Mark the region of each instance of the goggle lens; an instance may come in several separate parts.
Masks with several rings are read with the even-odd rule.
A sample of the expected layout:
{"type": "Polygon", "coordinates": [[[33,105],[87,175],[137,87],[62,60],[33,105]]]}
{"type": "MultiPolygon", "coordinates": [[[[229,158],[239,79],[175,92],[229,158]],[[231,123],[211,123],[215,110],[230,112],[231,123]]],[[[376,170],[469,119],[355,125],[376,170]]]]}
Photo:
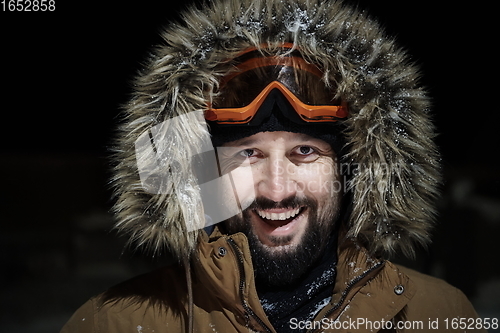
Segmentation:
{"type": "Polygon", "coordinates": [[[205,114],[205,119],[222,124],[245,124],[252,120],[266,98],[274,89],[278,89],[285,97],[303,121],[308,122],[333,122],[347,117],[347,110],[346,106],[333,99],[334,94],[333,89],[327,87],[322,80],[322,75],[318,68],[308,63],[304,59],[297,57],[265,57],[261,58],[252,58],[236,66],[236,71],[226,76],[221,83],[221,87],[212,104],[208,108],[205,114]]]}

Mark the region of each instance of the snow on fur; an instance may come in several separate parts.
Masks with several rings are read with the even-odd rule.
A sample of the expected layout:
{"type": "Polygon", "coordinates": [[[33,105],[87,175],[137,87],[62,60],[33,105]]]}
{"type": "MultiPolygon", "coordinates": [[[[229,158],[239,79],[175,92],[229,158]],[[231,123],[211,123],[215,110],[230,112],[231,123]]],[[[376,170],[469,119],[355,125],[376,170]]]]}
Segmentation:
{"type": "Polygon", "coordinates": [[[305,59],[323,68],[326,82],[336,82],[339,97],[348,102],[349,118],[345,122],[348,153],[342,162],[357,167],[349,182],[353,205],[346,236],[357,239],[373,253],[392,254],[399,251],[412,255],[415,243],[426,244],[434,213],[433,203],[440,179],[438,162],[439,157],[433,142],[434,129],[429,119],[429,102],[424,90],[418,85],[419,72],[401,48],[368,16],[337,1],[303,0],[212,0],[201,9],[193,7],[184,12],[182,23],[171,23],[162,34],[165,43],[158,46],[135,82],[132,100],[124,107],[124,119],[117,142],[115,175],[113,181],[115,185],[117,226],[121,230],[130,233],[132,242],[156,252],[166,248],[180,258],[187,256],[194,250],[199,231],[187,232],[185,219],[202,220],[201,200],[195,184],[188,185],[193,178],[189,160],[207,129],[205,121],[194,116],[181,128],[176,129],[176,144],[187,149],[179,149],[175,174],[166,170],[165,184],[166,193],[150,194],[142,187],[137,166],[134,145],[139,136],[152,127],[175,116],[203,110],[212,96],[218,80],[227,70],[219,64],[249,47],[260,47],[266,43],[266,53],[280,52],[278,45],[292,42],[305,59]],[[180,199],[173,189],[177,186],[193,186],[180,199]],[[188,217],[182,211],[190,211],[188,217]]]}

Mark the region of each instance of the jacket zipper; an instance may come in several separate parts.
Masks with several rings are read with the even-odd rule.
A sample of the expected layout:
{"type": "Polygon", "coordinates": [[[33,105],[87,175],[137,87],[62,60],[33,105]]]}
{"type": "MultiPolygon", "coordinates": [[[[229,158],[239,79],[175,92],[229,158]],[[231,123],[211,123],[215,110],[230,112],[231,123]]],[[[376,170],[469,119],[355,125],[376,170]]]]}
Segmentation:
{"type": "MultiPolygon", "coordinates": [[[[364,273],[360,275],[349,283],[343,293],[341,298],[334,307],[327,311],[321,320],[327,318],[334,312],[343,304],[347,297],[350,291],[356,284],[367,276],[371,273],[379,268],[384,265],[384,262],[382,261],[364,273]]],[[[310,332],[318,332],[317,330],[313,330],[311,331],[307,331],[310,332]]]]}
{"type": "Polygon", "coordinates": [[[236,254],[237,258],[238,267],[240,274],[240,280],[239,289],[241,301],[243,307],[246,313],[245,314],[250,316],[254,318],[268,333],[272,333],[272,331],[253,311],[248,305],[244,297],[245,281],[244,262],[241,251],[240,251],[235,242],[232,238],[227,238],[227,241],[233,249],[236,254]]]}

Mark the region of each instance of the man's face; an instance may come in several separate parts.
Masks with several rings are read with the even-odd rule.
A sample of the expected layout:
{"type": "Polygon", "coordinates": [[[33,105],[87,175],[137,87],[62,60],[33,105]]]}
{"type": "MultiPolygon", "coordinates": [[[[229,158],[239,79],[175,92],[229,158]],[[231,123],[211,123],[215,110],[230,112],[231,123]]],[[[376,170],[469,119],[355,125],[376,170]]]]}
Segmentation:
{"type": "Polygon", "coordinates": [[[257,281],[269,285],[280,285],[293,283],[320,257],[332,232],[339,209],[342,190],[334,153],[329,144],[321,140],[302,134],[287,132],[261,132],[249,137],[228,143],[219,155],[221,168],[223,173],[231,171],[234,187],[243,206],[249,206],[241,214],[226,221],[225,226],[230,233],[242,232],[247,235],[256,272],[257,281]],[[249,167],[253,177],[248,177],[249,167]]]}

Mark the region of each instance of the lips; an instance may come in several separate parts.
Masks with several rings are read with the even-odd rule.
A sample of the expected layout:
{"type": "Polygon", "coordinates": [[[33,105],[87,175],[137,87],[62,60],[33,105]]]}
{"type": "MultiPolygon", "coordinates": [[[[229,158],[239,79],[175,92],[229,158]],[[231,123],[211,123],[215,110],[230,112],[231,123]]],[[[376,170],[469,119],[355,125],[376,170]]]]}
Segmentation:
{"type": "Polygon", "coordinates": [[[276,234],[286,233],[291,232],[294,228],[295,222],[300,218],[305,207],[298,207],[300,208],[286,209],[254,210],[255,213],[260,221],[261,225],[266,232],[267,233],[276,234]]]}
{"type": "Polygon", "coordinates": [[[307,206],[302,206],[297,208],[291,208],[256,209],[252,210],[253,219],[252,220],[254,231],[262,243],[268,246],[277,246],[277,239],[280,238],[279,245],[289,245],[295,239],[300,239],[294,236],[295,235],[301,234],[307,221],[307,216],[305,215],[307,210],[307,206]]]}

